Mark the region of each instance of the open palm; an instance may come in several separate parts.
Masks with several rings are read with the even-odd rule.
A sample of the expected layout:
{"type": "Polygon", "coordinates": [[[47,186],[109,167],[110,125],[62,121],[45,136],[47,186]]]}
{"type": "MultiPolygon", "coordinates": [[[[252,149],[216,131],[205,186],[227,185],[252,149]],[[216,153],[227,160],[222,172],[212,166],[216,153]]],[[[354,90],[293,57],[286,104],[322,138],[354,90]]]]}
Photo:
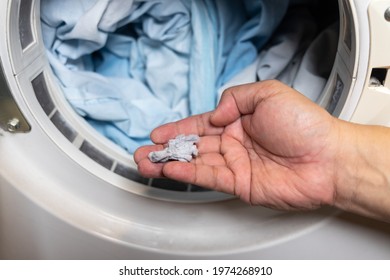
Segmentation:
{"type": "Polygon", "coordinates": [[[225,91],[219,105],[215,111],[195,116],[159,127],[152,132],[151,138],[157,145],[143,147],[137,150],[134,156],[141,174],[148,177],[164,177],[195,184],[235,195],[252,204],[281,209],[313,209],[325,204],[332,204],[334,197],[334,186],[333,177],[337,152],[337,129],[334,118],[321,108],[294,90],[276,81],[266,81],[231,88],[225,91]],[[153,164],[148,160],[147,155],[150,151],[161,150],[168,139],[183,134],[199,134],[201,139],[198,145],[200,155],[190,163],[176,162],[153,164]]]}

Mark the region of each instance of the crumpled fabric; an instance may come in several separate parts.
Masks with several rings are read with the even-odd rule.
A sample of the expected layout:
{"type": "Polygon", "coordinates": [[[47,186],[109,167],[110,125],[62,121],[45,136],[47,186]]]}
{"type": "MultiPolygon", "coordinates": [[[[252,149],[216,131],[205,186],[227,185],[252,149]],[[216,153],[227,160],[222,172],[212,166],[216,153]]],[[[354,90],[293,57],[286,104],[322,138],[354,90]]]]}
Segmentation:
{"type": "MultiPolygon", "coordinates": [[[[78,114],[85,118],[96,130],[131,153],[141,145],[150,143],[149,135],[151,130],[160,125],[214,109],[218,101],[220,89],[252,65],[256,64],[263,55],[262,51],[269,43],[270,39],[286,14],[291,2],[298,3],[307,0],[239,0],[235,1],[215,0],[83,0],[73,1],[51,0],[41,0],[41,20],[42,32],[49,62],[66,98],[78,114]]],[[[261,73],[259,65],[254,71],[261,73]]],[[[272,54],[268,59],[272,60],[272,54]]]]}
{"type": "Polygon", "coordinates": [[[149,152],[148,157],[151,162],[157,163],[158,162],[166,162],[172,160],[180,161],[185,162],[190,162],[194,157],[198,156],[198,150],[196,144],[200,139],[199,135],[192,134],[188,135],[180,134],[174,138],[169,140],[167,144],[167,147],[162,150],[158,151],[149,152]]]}

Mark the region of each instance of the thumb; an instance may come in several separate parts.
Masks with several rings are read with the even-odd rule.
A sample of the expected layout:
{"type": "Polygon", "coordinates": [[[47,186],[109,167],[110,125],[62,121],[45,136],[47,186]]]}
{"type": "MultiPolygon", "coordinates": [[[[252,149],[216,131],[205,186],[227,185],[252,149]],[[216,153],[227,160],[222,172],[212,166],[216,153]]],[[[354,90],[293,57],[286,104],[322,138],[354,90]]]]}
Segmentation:
{"type": "Polygon", "coordinates": [[[223,93],[220,101],[217,107],[212,114],[209,121],[215,126],[225,126],[234,122],[243,115],[252,114],[255,110],[258,104],[269,97],[279,92],[280,92],[281,87],[287,87],[287,86],[275,80],[264,81],[236,86],[226,89],[223,93]]]}

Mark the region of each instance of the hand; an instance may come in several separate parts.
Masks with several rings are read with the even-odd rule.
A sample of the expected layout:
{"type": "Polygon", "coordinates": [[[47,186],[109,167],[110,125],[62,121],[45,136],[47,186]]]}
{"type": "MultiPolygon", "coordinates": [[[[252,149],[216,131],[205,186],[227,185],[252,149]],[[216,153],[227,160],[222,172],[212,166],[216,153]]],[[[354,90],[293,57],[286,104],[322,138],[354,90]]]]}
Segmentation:
{"type": "Polygon", "coordinates": [[[251,204],[286,210],[297,209],[314,209],[324,205],[333,205],[335,194],[334,171],[336,166],[338,131],[335,119],[324,110],[293,89],[277,81],[265,81],[231,88],[225,91],[218,106],[215,111],[190,117],[180,121],[164,125],[152,131],[151,140],[158,145],[141,147],[133,154],[141,175],[148,177],[165,177],[198,185],[235,195],[251,204]],[[202,137],[198,145],[199,156],[189,163],[171,162],[155,164],[150,162],[147,156],[149,152],[163,149],[163,144],[178,134],[197,134],[202,137]]]}

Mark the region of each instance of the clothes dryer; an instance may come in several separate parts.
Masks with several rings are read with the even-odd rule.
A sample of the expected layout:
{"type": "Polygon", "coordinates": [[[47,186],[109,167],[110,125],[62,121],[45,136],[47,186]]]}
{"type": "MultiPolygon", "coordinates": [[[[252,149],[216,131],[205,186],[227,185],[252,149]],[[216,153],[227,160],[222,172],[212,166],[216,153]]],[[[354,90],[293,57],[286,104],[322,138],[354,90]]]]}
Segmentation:
{"type": "MultiPolygon", "coordinates": [[[[94,130],[86,121],[76,114],[63,95],[50,67],[43,44],[40,22],[40,0],[2,0],[0,4],[0,190],[0,259],[159,259],[218,258],[269,259],[336,258],[367,259],[390,258],[390,225],[327,208],[305,213],[289,213],[249,206],[227,195],[202,189],[196,186],[160,179],[153,180],[141,177],[137,172],[132,156],[94,130]]],[[[334,65],[326,85],[317,102],[336,116],[345,120],[368,124],[390,125],[390,83],[389,66],[390,32],[390,0],[339,0],[340,33],[334,65]]]]}

